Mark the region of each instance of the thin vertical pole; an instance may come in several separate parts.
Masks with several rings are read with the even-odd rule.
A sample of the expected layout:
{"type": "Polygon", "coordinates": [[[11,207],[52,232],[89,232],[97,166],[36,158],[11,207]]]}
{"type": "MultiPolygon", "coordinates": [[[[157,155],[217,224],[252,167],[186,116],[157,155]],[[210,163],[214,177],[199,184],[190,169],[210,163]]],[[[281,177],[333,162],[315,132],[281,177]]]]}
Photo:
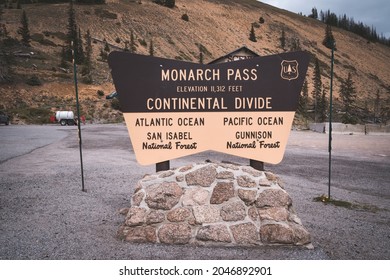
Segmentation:
{"type": "Polygon", "coordinates": [[[78,92],[77,73],[77,68],[75,60],[75,56],[73,40],[72,43],[72,59],[74,71],[74,80],[76,97],[77,117],[78,134],[79,142],[80,159],[81,167],[82,190],[81,191],[86,192],[84,184],[84,177],[83,166],[82,147],[82,139],[81,135],[80,118],[80,112],[79,99],[78,92]]]}
{"type": "Polygon", "coordinates": [[[334,55],[334,42],[332,42],[331,57],[331,70],[330,89],[330,96],[329,115],[329,142],[328,146],[329,158],[329,167],[328,186],[328,200],[330,200],[331,194],[331,161],[332,141],[332,102],[333,82],[333,75],[334,55]]]}

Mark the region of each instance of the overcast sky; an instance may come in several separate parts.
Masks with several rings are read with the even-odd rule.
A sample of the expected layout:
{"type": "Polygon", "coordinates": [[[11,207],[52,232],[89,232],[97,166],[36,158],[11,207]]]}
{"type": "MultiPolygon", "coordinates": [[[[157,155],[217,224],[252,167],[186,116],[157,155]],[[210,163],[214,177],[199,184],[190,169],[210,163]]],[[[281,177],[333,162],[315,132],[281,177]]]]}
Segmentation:
{"type": "Polygon", "coordinates": [[[378,34],[382,34],[389,38],[390,38],[390,0],[367,0],[363,1],[351,0],[259,0],[261,2],[296,13],[302,12],[303,15],[307,15],[311,14],[311,9],[315,6],[319,14],[321,10],[325,11],[329,10],[339,16],[345,14],[350,18],[353,18],[355,22],[359,21],[369,26],[374,26],[378,34]]]}

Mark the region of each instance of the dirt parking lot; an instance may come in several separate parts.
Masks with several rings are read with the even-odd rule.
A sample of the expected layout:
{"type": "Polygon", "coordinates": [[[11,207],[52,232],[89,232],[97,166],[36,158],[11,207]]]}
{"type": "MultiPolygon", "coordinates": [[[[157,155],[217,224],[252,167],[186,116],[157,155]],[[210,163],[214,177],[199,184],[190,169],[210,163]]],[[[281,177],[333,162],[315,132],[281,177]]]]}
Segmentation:
{"type": "MultiPolygon", "coordinates": [[[[292,131],[284,159],[279,165],[265,165],[266,169],[279,175],[293,200],[294,208],[312,236],[313,250],[292,247],[234,248],[214,248],[125,243],[116,238],[116,231],[125,218],[118,213],[121,208],[130,207],[130,198],[136,182],[146,174],[155,173],[155,166],[141,166],[136,162],[126,128],[123,124],[115,125],[82,125],[84,170],[86,192],[82,192],[77,127],[63,127],[54,125],[38,126],[0,126],[0,259],[246,259],[390,259],[390,135],[333,135],[331,195],[335,199],[350,203],[342,206],[326,205],[312,199],[328,192],[328,135],[306,131],[292,131]]],[[[213,152],[206,152],[170,161],[172,169],[192,162],[215,161],[227,161],[245,165],[249,165],[249,160],[213,152]]]]}

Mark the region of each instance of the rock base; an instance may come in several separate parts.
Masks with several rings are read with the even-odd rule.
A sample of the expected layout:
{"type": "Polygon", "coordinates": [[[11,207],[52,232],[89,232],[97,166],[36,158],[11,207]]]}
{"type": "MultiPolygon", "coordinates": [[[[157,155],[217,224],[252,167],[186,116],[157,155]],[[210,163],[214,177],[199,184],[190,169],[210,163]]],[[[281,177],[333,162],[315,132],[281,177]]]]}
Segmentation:
{"type": "Polygon", "coordinates": [[[276,176],[272,173],[259,171],[247,166],[219,163],[206,163],[190,165],[146,176],[138,182],[132,200],[131,206],[127,212],[125,221],[118,231],[118,237],[130,242],[148,242],[153,243],[234,246],[257,246],[274,244],[285,245],[299,245],[311,247],[310,233],[304,228],[300,220],[293,210],[291,197],[280,185],[276,176]]]}

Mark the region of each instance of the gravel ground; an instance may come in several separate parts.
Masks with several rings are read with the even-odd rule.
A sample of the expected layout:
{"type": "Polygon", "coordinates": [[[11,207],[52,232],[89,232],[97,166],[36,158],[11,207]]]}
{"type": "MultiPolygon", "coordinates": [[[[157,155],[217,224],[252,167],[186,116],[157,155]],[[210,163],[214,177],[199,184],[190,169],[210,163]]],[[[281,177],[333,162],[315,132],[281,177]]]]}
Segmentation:
{"type": "MultiPolygon", "coordinates": [[[[0,259],[167,259],[371,259],[390,259],[390,135],[375,136],[369,135],[333,135],[332,181],[332,198],[352,202],[355,207],[351,209],[312,201],[314,198],[327,193],[328,183],[328,162],[327,143],[328,135],[310,132],[292,131],[284,160],[278,165],[266,165],[266,169],[279,175],[293,200],[294,208],[311,234],[314,246],[313,250],[294,247],[232,248],[214,248],[125,243],[116,238],[116,231],[125,218],[118,213],[121,208],[130,207],[130,198],[136,182],[146,174],[154,173],[155,166],[138,166],[132,150],[126,127],[122,125],[87,125],[82,127],[84,171],[86,192],[81,192],[80,162],[76,127],[46,126],[0,126],[0,259]]],[[[207,152],[171,161],[171,167],[178,167],[191,162],[201,162],[207,159],[215,161],[228,161],[247,165],[249,160],[212,152],[207,152]]]]}

